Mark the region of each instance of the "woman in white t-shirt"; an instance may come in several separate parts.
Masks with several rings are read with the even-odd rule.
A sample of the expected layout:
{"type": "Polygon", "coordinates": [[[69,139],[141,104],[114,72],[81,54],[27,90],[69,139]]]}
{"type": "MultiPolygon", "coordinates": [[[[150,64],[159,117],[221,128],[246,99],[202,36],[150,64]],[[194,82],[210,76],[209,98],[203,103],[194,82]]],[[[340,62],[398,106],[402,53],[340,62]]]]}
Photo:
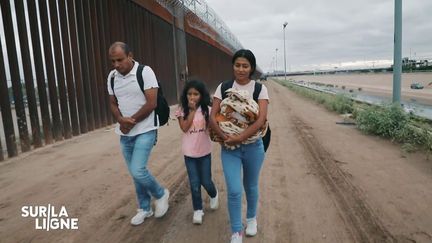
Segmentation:
{"type": "MultiPolygon", "coordinates": [[[[267,117],[267,109],[269,102],[268,92],[266,87],[263,84],[258,98],[259,112],[257,120],[246,128],[243,132],[237,135],[229,135],[224,133],[220,128],[216,120],[216,116],[221,110],[220,104],[224,96],[221,94],[222,82],[217,88],[214,95],[212,108],[210,118],[210,123],[211,127],[216,134],[223,139],[223,144],[231,146],[238,145],[233,150],[222,145],[221,152],[221,156],[224,174],[227,187],[228,207],[229,214],[232,233],[231,242],[242,242],[242,198],[243,186],[246,193],[247,205],[247,213],[246,217],[247,221],[246,232],[246,236],[254,236],[257,232],[257,223],[258,183],[259,176],[265,154],[262,139],[257,139],[254,143],[243,144],[242,142],[251,137],[265,124],[267,117]],[[243,170],[243,176],[240,174],[243,170]]],[[[233,83],[232,88],[239,90],[245,90],[249,92],[251,99],[254,93],[255,83],[251,78],[256,68],[256,62],[254,54],[249,50],[242,49],[235,53],[232,60],[235,79],[233,83]]]]}

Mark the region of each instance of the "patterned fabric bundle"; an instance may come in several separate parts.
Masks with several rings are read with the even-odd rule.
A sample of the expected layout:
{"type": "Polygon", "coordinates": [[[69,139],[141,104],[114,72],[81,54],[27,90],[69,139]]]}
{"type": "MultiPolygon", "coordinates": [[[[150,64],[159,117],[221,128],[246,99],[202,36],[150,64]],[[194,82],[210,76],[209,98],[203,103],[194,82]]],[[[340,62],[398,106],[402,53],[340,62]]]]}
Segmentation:
{"type": "MultiPolygon", "coordinates": [[[[228,135],[237,135],[241,133],[257,120],[259,111],[259,105],[250,97],[248,92],[244,90],[238,90],[231,88],[226,91],[227,97],[220,104],[221,108],[220,112],[216,116],[216,121],[223,132],[228,135]]],[[[268,126],[268,122],[266,122],[263,127],[252,136],[241,143],[246,144],[250,144],[261,138],[266,132],[268,126]]],[[[240,146],[230,146],[222,142],[222,139],[213,132],[210,134],[212,141],[223,143],[224,146],[229,149],[234,149],[240,146]]]]}

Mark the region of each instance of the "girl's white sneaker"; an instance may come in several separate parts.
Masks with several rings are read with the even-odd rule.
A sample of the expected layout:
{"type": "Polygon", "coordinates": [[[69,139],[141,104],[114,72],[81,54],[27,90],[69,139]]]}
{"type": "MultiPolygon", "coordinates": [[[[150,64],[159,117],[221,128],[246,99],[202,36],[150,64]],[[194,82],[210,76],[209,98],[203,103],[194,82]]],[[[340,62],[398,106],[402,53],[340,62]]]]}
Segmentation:
{"type": "Polygon", "coordinates": [[[218,194],[218,190],[216,190],[216,194],[217,193],[215,197],[214,198],[210,197],[210,207],[212,210],[216,210],[219,206],[218,194]]]}
{"type": "Polygon", "coordinates": [[[202,224],[203,218],[204,213],[203,210],[195,210],[193,216],[193,224],[202,224]]]}

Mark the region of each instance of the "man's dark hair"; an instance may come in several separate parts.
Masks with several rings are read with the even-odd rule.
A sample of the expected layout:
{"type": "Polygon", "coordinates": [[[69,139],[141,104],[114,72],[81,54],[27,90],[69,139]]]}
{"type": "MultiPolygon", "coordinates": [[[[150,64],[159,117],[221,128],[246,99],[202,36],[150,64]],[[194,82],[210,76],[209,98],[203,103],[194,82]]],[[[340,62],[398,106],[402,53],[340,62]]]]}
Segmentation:
{"type": "Polygon", "coordinates": [[[114,48],[119,47],[124,51],[126,55],[129,55],[131,53],[131,49],[130,48],[126,43],[122,42],[114,42],[110,47],[109,49],[110,53],[114,48]]]}

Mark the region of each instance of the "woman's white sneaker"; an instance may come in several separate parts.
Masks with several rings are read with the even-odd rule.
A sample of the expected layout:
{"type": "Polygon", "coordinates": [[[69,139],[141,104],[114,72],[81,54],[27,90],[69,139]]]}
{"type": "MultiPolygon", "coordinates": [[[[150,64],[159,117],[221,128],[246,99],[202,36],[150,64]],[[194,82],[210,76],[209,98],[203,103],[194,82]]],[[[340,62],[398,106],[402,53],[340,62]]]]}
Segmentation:
{"type": "Polygon", "coordinates": [[[193,216],[193,224],[202,224],[203,218],[204,213],[203,210],[195,210],[193,216]]]}
{"type": "Polygon", "coordinates": [[[164,195],[159,199],[155,200],[155,217],[158,218],[159,218],[165,215],[165,214],[168,210],[169,206],[168,202],[169,198],[169,193],[168,189],[164,189],[164,195]]]}
{"type": "Polygon", "coordinates": [[[210,197],[210,207],[213,211],[214,210],[218,209],[219,205],[218,192],[218,190],[216,190],[216,196],[214,198],[210,197]]]}
{"type": "Polygon", "coordinates": [[[153,216],[153,212],[150,208],[150,211],[145,211],[142,209],[137,209],[137,213],[131,220],[131,224],[134,225],[139,225],[143,223],[146,217],[147,218],[153,216]]]}
{"type": "Polygon", "coordinates": [[[257,233],[257,222],[256,218],[250,218],[252,219],[247,219],[247,224],[245,232],[246,232],[246,236],[255,236],[257,233]]]}

